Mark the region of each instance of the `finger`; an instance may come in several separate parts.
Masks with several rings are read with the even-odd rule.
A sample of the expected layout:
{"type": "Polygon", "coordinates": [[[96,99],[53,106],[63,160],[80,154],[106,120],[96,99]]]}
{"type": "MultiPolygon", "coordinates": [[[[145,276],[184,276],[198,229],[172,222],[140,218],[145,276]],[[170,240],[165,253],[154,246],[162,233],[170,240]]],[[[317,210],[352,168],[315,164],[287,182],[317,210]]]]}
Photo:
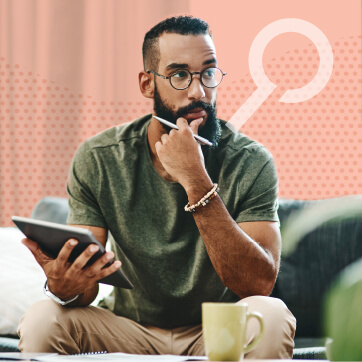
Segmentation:
{"type": "Polygon", "coordinates": [[[72,273],[79,273],[80,270],[84,268],[84,267],[93,256],[95,254],[99,251],[99,247],[95,244],[91,244],[76,258],[68,270],[72,273]]]}
{"type": "Polygon", "coordinates": [[[196,119],[191,122],[189,126],[190,126],[191,129],[194,134],[198,134],[198,129],[201,124],[203,120],[202,116],[201,118],[196,119]]]}
{"type": "Polygon", "coordinates": [[[181,117],[177,119],[176,124],[177,125],[179,129],[186,127],[188,127],[188,122],[185,118],[181,117]]]}
{"type": "Polygon", "coordinates": [[[53,259],[51,258],[43,252],[37,243],[27,238],[25,238],[21,240],[22,244],[26,246],[31,252],[36,260],[39,264],[41,266],[45,265],[43,264],[45,263],[55,259],[53,259]]]}
{"type": "Polygon", "coordinates": [[[162,143],[159,141],[155,143],[155,148],[158,155],[159,153],[159,152],[162,146],[162,143]]]}
{"type": "Polygon", "coordinates": [[[114,273],[115,272],[120,268],[122,264],[121,261],[117,260],[109,266],[102,269],[92,278],[96,281],[102,279],[109,275],[114,273]]]}
{"type": "Polygon", "coordinates": [[[162,144],[166,144],[164,143],[167,142],[169,136],[167,134],[163,134],[161,137],[161,140],[162,144]]]}
{"type": "Polygon", "coordinates": [[[69,239],[63,246],[58,255],[56,260],[57,260],[60,265],[63,266],[67,263],[72,252],[78,243],[79,242],[75,239],[69,239]]]}
{"type": "Polygon", "coordinates": [[[40,249],[39,245],[35,242],[30,239],[26,238],[23,238],[21,241],[21,243],[27,247],[33,254],[36,253],[37,253],[37,249],[40,249]]]}
{"type": "Polygon", "coordinates": [[[93,277],[99,273],[104,267],[114,259],[114,253],[111,251],[108,252],[96,261],[90,266],[88,267],[86,272],[88,277],[93,277]]]}

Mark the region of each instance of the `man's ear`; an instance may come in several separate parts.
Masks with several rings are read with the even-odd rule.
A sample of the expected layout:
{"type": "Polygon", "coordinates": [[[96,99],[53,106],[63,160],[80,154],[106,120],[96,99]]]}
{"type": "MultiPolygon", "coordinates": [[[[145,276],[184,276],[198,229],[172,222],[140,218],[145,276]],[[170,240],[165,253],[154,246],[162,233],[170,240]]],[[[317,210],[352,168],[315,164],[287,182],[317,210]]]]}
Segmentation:
{"type": "Polygon", "coordinates": [[[152,76],[148,73],[144,71],[141,71],[139,74],[139,85],[142,95],[148,98],[154,98],[154,80],[152,76]]]}

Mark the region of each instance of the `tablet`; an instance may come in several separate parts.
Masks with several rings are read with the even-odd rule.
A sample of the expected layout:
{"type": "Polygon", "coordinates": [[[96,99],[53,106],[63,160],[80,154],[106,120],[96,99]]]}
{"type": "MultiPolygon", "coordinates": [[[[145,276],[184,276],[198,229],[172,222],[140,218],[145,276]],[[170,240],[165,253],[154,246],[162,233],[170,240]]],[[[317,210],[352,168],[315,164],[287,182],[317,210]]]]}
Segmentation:
{"type": "MultiPolygon", "coordinates": [[[[74,238],[78,240],[78,243],[72,252],[68,260],[72,262],[86,249],[89,244],[94,244],[98,245],[99,249],[84,267],[91,265],[100,257],[106,253],[106,252],[102,244],[98,241],[90,230],[83,228],[65,225],[17,216],[13,216],[12,220],[16,225],[24,234],[28,238],[38,243],[42,250],[48,255],[53,258],[56,258],[61,249],[67,240],[74,238]]],[[[121,270],[120,268],[117,271],[106,277],[98,281],[98,282],[128,289],[132,289],[134,287],[121,270]]],[[[110,261],[106,266],[110,265],[114,261],[110,261]]]]}

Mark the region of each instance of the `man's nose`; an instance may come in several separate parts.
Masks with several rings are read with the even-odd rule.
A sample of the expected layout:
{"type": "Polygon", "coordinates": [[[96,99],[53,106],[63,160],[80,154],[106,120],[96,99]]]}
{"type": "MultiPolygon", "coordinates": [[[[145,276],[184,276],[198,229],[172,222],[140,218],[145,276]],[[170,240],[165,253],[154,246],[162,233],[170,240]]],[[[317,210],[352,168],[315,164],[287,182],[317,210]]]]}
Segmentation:
{"type": "Polygon", "coordinates": [[[205,96],[204,86],[202,84],[200,78],[200,76],[197,76],[193,75],[191,83],[189,86],[188,91],[188,98],[192,100],[199,100],[205,96]]]}

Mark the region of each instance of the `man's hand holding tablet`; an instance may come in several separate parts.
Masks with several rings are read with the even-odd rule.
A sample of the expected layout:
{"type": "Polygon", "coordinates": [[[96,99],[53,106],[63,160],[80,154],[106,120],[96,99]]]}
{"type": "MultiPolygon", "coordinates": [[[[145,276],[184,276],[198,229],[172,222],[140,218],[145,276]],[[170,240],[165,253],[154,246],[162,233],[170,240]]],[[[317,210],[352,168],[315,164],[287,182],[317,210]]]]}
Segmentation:
{"type": "Polygon", "coordinates": [[[76,227],[57,224],[19,217],[12,217],[13,221],[27,237],[21,241],[32,253],[39,264],[43,269],[47,277],[46,294],[62,305],[81,306],[89,305],[95,298],[98,292],[98,281],[126,288],[132,288],[132,285],[120,270],[121,261],[113,261],[114,255],[112,251],[105,252],[104,248],[107,238],[107,233],[106,229],[88,226],[76,227]]]}

